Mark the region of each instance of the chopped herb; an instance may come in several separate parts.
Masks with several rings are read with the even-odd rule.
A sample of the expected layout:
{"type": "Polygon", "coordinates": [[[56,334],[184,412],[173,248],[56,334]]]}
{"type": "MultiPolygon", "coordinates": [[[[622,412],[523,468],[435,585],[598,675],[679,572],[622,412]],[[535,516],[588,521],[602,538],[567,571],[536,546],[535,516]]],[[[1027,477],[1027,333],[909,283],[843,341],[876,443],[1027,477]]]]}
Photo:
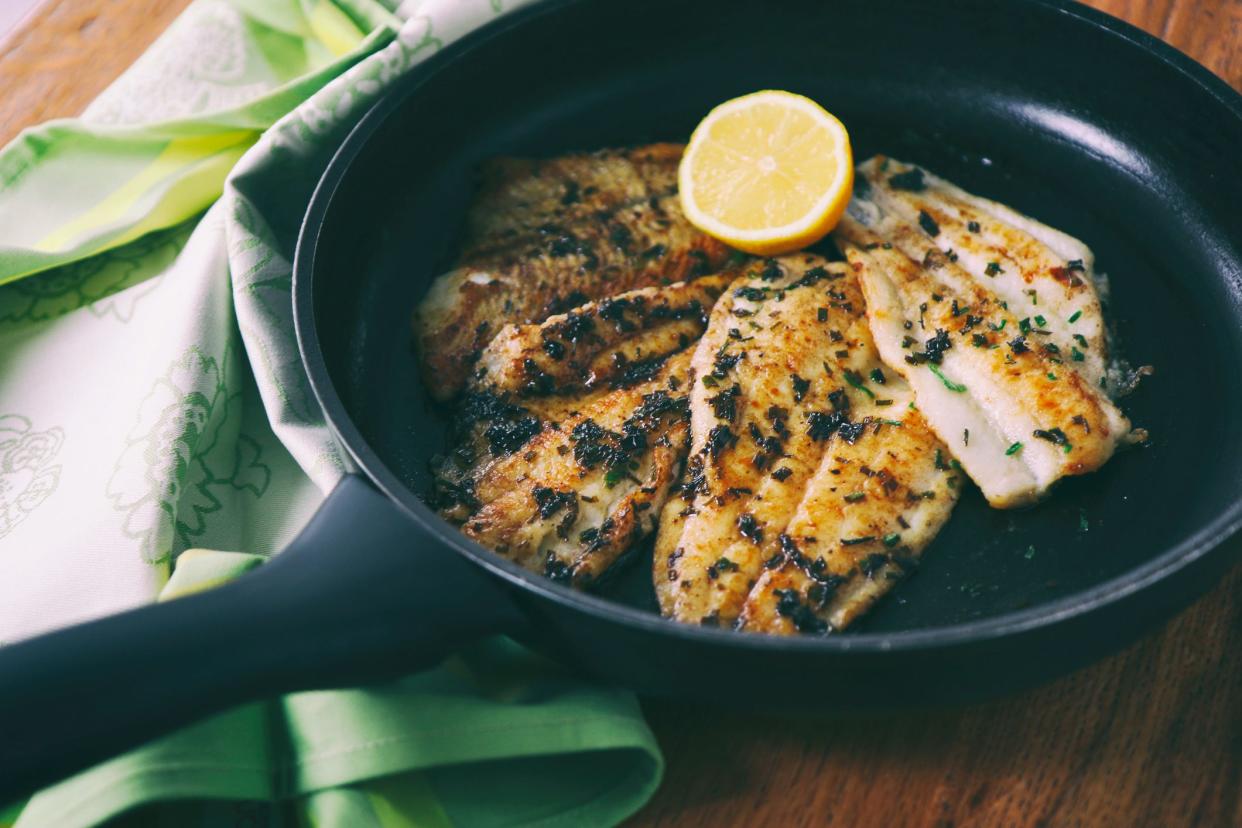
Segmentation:
{"type": "Polygon", "coordinates": [[[1015,442],[1009,446],[1005,453],[1006,456],[1011,456],[1018,453],[1023,447],[1023,442],[1015,442]]]}
{"type": "Polygon", "coordinates": [[[751,513],[744,513],[739,517],[738,522],[739,532],[750,541],[757,544],[761,543],[763,538],[763,528],[751,513]]]}
{"type": "Polygon", "coordinates": [[[967,386],[952,381],[945,376],[936,364],[932,363],[928,363],[928,367],[940,380],[948,390],[959,393],[967,391],[967,386]]]}
{"type": "Polygon", "coordinates": [[[807,414],[808,428],[807,434],[814,441],[826,440],[844,424],[848,422],[841,413],[829,413],[814,411],[807,414]]]}
{"type": "Polygon", "coordinates": [[[1046,318],[1041,315],[1037,315],[1033,317],[1035,322],[1041,329],[1045,327],[1047,322],[1046,318]]]}
{"type": "Polygon", "coordinates": [[[999,325],[995,325],[989,326],[993,330],[998,332],[1003,330],[1005,327],[1008,319],[1002,319],[999,325]]]}
{"type": "Polygon", "coordinates": [[[963,442],[965,446],[969,446],[969,441],[970,433],[968,428],[963,429],[963,442]]]}
{"type": "Polygon", "coordinates": [[[761,302],[767,299],[768,292],[768,288],[764,287],[743,286],[733,291],[733,296],[752,302],[761,302]]]}
{"type": "Polygon", "coordinates": [[[869,375],[871,380],[877,384],[883,385],[886,384],[886,380],[885,376],[880,368],[874,368],[869,375]]]}
{"type": "Polygon", "coordinates": [[[896,420],[881,420],[882,423],[892,426],[897,427],[903,426],[903,422],[896,420]]]}
{"type": "Polygon", "coordinates": [[[885,546],[891,548],[895,546],[900,542],[901,536],[897,533],[889,533],[883,537],[882,541],[885,546]]]}
{"type": "Polygon", "coordinates": [[[795,374],[792,377],[793,393],[795,402],[800,402],[804,397],[810,386],[810,381],[795,374]]]}
{"type": "Polygon", "coordinates": [[[1031,320],[1028,318],[1024,318],[1019,321],[1019,330],[1024,334],[1031,332],[1031,320]]]}
{"type": "Polygon", "coordinates": [[[862,500],[867,496],[862,492],[853,492],[844,496],[844,500],[849,503],[854,503],[862,500]]]}
{"type": "Polygon", "coordinates": [[[1076,347],[1071,347],[1071,356],[1074,361],[1080,362],[1085,360],[1085,355],[1076,347]]]}
{"type": "Polygon", "coordinates": [[[924,179],[924,171],[916,166],[907,171],[896,174],[889,178],[889,185],[894,189],[918,192],[924,190],[926,186],[924,179]]]}
{"type": "Polygon", "coordinates": [[[874,399],[875,395],[871,390],[866,387],[863,379],[860,375],[852,371],[846,370],[844,374],[846,380],[850,385],[874,399]]]}
{"type": "Polygon", "coordinates": [[[1057,376],[1052,372],[1047,372],[1046,377],[1051,381],[1055,381],[1057,380],[1057,376]]]}
{"type": "Polygon", "coordinates": [[[990,277],[993,277],[1004,272],[998,262],[994,261],[987,262],[985,269],[985,274],[990,277]]]}
{"type": "Polygon", "coordinates": [[[890,406],[894,403],[892,399],[878,399],[874,401],[876,406],[890,406]]]}
{"type": "Polygon", "coordinates": [[[714,377],[710,375],[705,375],[701,378],[702,386],[710,388],[714,388],[719,385],[719,381],[714,377]]]}
{"type": "Polygon", "coordinates": [[[953,346],[947,331],[938,328],[934,336],[926,340],[924,351],[915,353],[905,357],[907,363],[915,365],[926,363],[940,364],[943,358],[943,354],[953,346]]]}
{"type": "Polygon", "coordinates": [[[1082,311],[1078,310],[1073,313],[1068,319],[1068,323],[1073,323],[1077,321],[1082,315],[1082,311]]]}
{"type": "Polygon", "coordinates": [[[1076,342],[1084,348],[1088,348],[1088,344],[1086,339],[1083,335],[1079,334],[1074,334],[1073,337],[1076,342]]]}
{"type": "Polygon", "coordinates": [[[828,317],[828,309],[825,307],[819,307],[817,310],[817,318],[819,322],[823,322],[827,321],[828,317]]]}
{"type": "Polygon", "coordinates": [[[1038,305],[1038,297],[1036,289],[1030,289],[1024,292],[1030,296],[1033,305],[1038,305]]]}
{"type": "Polygon", "coordinates": [[[780,467],[772,472],[772,475],[777,481],[782,482],[792,475],[792,470],[787,467],[780,467]]]}
{"type": "Polygon", "coordinates": [[[1089,522],[1087,518],[1085,509],[1079,508],[1079,531],[1086,534],[1090,528],[1089,522]]]}
{"type": "Polygon", "coordinates": [[[972,233],[979,233],[981,229],[980,224],[976,221],[968,221],[967,227],[968,231],[972,233]]]}
{"type": "Polygon", "coordinates": [[[774,259],[766,259],[759,278],[765,281],[773,281],[779,278],[784,274],[779,264],[774,259]]]}
{"type": "Polygon", "coordinates": [[[1058,445],[1066,445],[1069,440],[1062,430],[1058,428],[1046,429],[1037,429],[1033,431],[1033,436],[1043,439],[1058,445]]]}
{"type": "Polygon", "coordinates": [[[856,538],[842,538],[840,543],[844,546],[848,546],[859,545],[875,541],[875,536],[863,536],[856,538]]]}
{"type": "Polygon", "coordinates": [[[1084,263],[1082,259],[1074,259],[1067,262],[1066,268],[1070,271],[1084,271],[1085,269],[1084,263]]]}
{"type": "Polygon", "coordinates": [[[985,335],[977,333],[972,335],[971,341],[973,346],[977,348],[989,346],[989,341],[985,335]]]}
{"type": "Polygon", "coordinates": [[[918,222],[921,228],[930,236],[934,237],[939,235],[940,231],[939,225],[936,222],[926,211],[920,210],[918,217],[918,222]]]}

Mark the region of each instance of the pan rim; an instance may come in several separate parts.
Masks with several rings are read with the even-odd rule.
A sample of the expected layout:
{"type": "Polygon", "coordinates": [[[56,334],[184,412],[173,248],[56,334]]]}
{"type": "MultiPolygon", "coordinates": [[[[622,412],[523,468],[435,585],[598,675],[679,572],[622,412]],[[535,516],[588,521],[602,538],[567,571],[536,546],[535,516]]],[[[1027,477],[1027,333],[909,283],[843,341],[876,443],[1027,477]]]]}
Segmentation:
{"type": "MultiPolygon", "coordinates": [[[[1224,546],[1242,530],[1242,496],[1188,538],[1141,565],[1087,589],[1023,609],[956,624],[890,632],[850,633],[820,637],[753,634],[690,625],[550,581],[501,557],[468,538],[424,504],[383,461],[357,428],[332,380],[320,342],[314,307],[315,255],[323,224],[339,186],[379,126],[406,98],[446,64],[463,58],[473,49],[511,29],[585,0],[541,0],[487,24],[457,41],[411,71],[364,114],[335,151],[314,190],[297,238],[293,267],[294,328],[301,359],[328,426],[364,476],[434,539],[525,592],[607,621],[704,644],[752,649],[840,653],[923,652],[1019,636],[1097,613],[1148,590],[1224,546]]],[[[1009,0],[1013,5],[1049,9],[1125,42],[1168,66],[1205,91],[1242,124],[1242,96],[1209,70],[1169,44],[1125,22],[1071,0],[1009,0]]]]}

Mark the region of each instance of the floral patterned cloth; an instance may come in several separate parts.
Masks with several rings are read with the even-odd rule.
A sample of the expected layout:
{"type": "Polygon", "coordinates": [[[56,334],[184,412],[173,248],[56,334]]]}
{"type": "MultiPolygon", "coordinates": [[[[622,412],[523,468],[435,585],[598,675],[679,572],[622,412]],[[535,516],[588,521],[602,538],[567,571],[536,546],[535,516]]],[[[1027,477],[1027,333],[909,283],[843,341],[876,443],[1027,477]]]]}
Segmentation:
{"type": "MultiPolygon", "coordinates": [[[[231,579],[275,553],[305,522],[346,468],[309,388],[294,342],[290,301],[292,248],[305,204],[334,146],[394,78],[457,37],[522,2],[492,0],[197,0],[133,67],[78,118],[29,129],[0,154],[0,644],[231,579]]],[[[194,826],[586,825],[615,823],[643,803],[660,780],[660,755],[631,695],[586,683],[504,640],[466,650],[439,669],[382,687],[301,694],[228,712],[78,775],[0,813],[0,825],[86,827],[120,815],[120,824],[194,826]]]]}

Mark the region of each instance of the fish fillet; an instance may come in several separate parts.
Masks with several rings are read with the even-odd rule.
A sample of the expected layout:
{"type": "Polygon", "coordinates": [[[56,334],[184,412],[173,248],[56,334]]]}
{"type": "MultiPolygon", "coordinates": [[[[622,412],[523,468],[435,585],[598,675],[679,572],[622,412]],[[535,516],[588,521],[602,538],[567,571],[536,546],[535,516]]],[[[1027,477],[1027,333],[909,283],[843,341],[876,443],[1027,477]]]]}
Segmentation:
{"type": "Polygon", "coordinates": [[[664,142],[630,149],[608,149],[590,153],[573,154],[547,159],[519,158],[497,158],[482,164],[479,189],[468,213],[462,258],[471,259],[502,246],[512,246],[524,237],[537,234],[541,225],[573,223],[635,203],[676,193],[677,171],[684,145],[664,142]]]}
{"type": "Polygon", "coordinates": [[[1104,391],[1107,360],[1104,320],[1092,276],[1093,255],[1081,242],[998,204],[973,196],[921,169],[879,156],[859,165],[854,199],[833,236],[860,278],[871,330],[883,361],[912,384],[920,411],[995,508],[1025,505],[1042,497],[1059,478],[1097,470],[1131,434],[1130,424],[1104,391]]]}
{"type": "Polygon", "coordinates": [[[775,633],[820,632],[847,626],[912,565],[949,515],[956,500],[957,475],[945,450],[912,406],[912,393],[902,378],[883,367],[871,339],[856,278],[848,266],[804,253],[758,263],[718,301],[690,365],[697,380],[690,394],[691,450],[679,492],[665,506],[656,543],[653,579],[662,612],[680,621],[775,633]]]}
{"type": "Polygon", "coordinates": [[[585,586],[601,577],[628,549],[655,530],[657,515],[680,471],[688,445],[689,348],[701,335],[714,302],[736,273],[629,292],[552,317],[538,325],[506,326],[486,349],[459,410],[459,445],[436,469],[441,512],[461,524],[463,533],[524,566],[558,580],[585,586]]]}
{"type": "Polygon", "coordinates": [[[694,229],[683,217],[675,195],[623,207],[602,220],[594,217],[562,227],[546,226],[540,236],[508,252],[467,261],[435,281],[415,314],[417,338],[427,390],[438,400],[448,400],[461,390],[479,352],[503,325],[536,323],[555,313],[628,290],[692,279],[718,270],[731,257],[728,247],[694,229]]]}

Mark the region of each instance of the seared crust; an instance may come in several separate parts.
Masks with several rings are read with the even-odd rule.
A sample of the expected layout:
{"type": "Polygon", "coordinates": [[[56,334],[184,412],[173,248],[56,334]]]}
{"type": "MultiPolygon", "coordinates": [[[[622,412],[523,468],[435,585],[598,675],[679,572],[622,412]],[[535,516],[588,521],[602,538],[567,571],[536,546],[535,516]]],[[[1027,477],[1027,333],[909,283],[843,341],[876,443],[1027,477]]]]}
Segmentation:
{"type": "Polygon", "coordinates": [[[847,266],[807,254],[795,254],[759,264],[718,301],[691,363],[697,381],[691,393],[691,453],[679,492],[665,507],[656,544],[654,583],[662,611],[680,621],[778,633],[825,631],[845,626],[891,585],[897,561],[913,562],[947,518],[956,499],[956,479],[936,439],[909,405],[912,398],[904,382],[884,371],[872,344],[856,279],[847,266]]]}
{"type": "Polygon", "coordinates": [[[589,218],[562,226],[543,225],[537,235],[508,250],[487,252],[479,258],[465,260],[458,268],[438,278],[418,308],[414,326],[427,387],[437,400],[451,399],[462,389],[480,351],[505,324],[532,324],[585,303],[637,288],[688,280],[717,271],[731,257],[729,248],[688,225],[674,195],[624,206],[605,216],[589,218]]]}
{"type": "Polygon", "coordinates": [[[677,189],[677,170],[684,144],[665,143],[568,155],[549,159],[497,158],[484,163],[480,171],[480,186],[467,217],[467,233],[462,253],[463,260],[479,259],[489,250],[514,246],[546,225],[566,225],[611,212],[625,205],[673,194],[677,189]]]}
{"type": "Polygon", "coordinates": [[[586,586],[599,578],[631,547],[655,530],[657,516],[682,466],[688,443],[689,362],[693,344],[703,332],[712,305],[735,273],[625,293],[531,325],[506,327],[487,349],[459,407],[457,447],[437,470],[441,512],[461,523],[463,532],[504,556],[545,575],[586,586]]]}

